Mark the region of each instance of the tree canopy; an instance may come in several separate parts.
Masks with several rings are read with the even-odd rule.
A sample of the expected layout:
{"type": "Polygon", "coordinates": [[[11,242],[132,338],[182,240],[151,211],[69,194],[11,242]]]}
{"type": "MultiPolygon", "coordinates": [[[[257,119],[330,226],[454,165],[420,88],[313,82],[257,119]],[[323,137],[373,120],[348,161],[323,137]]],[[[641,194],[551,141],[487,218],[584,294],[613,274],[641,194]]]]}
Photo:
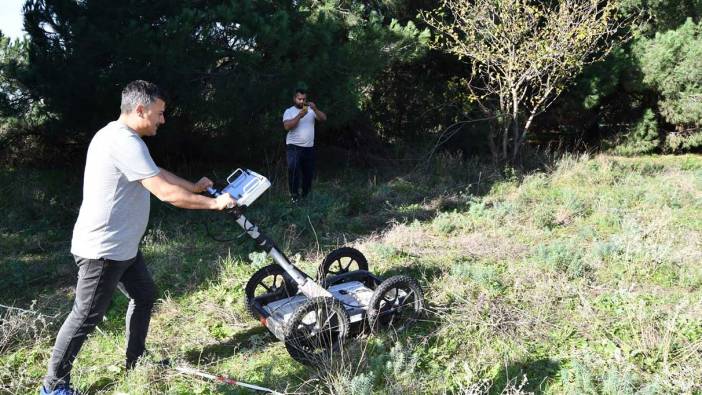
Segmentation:
{"type": "Polygon", "coordinates": [[[645,138],[646,152],[684,151],[700,148],[700,111],[698,98],[702,77],[698,71],[702,0],[638,0],[584,1],[479,0],[471,2],[412,0],[231,0],[226,2],[211,0],[108,1],[104,0],[27,0],[24,7],[26,40],[11,41],[0,35],[0,161],[46,158],[43,163],[68,163],[83,157],[85,146],[94,132],[118,114],[120,89],[132,79],[147,79],[168,91],[167,124],[151,144],[155,157],[176,159],[249,159],[268,155],[282,147],[283,135],[280,118],[296,87],[308,88],[309,97],[330,115],[318,137],[323,145],[335,145],[366,154],[379,148],[397,150],[398,156],[436,143],[471,154],[490,154],[513,161],[523,143],[543,144],[584,141],[592,147],[645,138]],[[448,130],[463,132],[450,140],[438,137],[448,130]],[[641,21],[622,28],[621,22],[634,19],[641,21]],[[661,138],[653,139],[656,127],[661,138]]]}
{"type": "Polygon", "coordinates": [[[57,146],[69,147],[73,144],[84,144],[92,134],[108,120],[115,117],[119,107],[119,92],[126,83],[135,79],[152,80],[169,93],[168,119],[170,150],[176,145],[185,155],[230,154],[254,143],[264,146],[280,139],[280,117],[295,88],[303,84],[331,115],[330,127],[339,128],[359,117],[359,100],[375,75],[391,62],[420,55],[426,35],[409,22],[402,24],[383,14],[383,7],[371,7],[362,2],[326,1],[294,2],[271,0],[197,1],[133,1],[116,2],[104,0],[28,0],[24,8],[26,29],[29,35],[26,66],[16,71],[14,76],[35,100],[42,100],[47,113],[56,114],[55,122],[48,123],[40,135],[57,146]]]}

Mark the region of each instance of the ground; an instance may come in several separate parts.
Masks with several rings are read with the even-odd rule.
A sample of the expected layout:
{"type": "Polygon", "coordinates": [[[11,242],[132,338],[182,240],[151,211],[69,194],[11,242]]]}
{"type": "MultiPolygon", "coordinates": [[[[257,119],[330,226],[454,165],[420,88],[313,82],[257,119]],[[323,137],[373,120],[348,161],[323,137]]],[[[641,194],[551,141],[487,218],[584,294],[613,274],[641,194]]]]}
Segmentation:
{"type": "MultiPolygon", "coordinates": [[[[626,158],[609,156],[566,156],[534,170],[495,172],[490,166],[443,154],[432,163],[413,172],[322,174],[311,199],[291,206],[279,181],[247,213],[305,272],[313,274],[326,253],[343,244],[362,250],[376,275],[409,274],[418,279],[425,290],[428,308],[423,320],[406,333],[365,336],[350,342],[336,362],[309,369],[289,358],[284,346],[248,315],[243,304],[243,289],[252,272],[270,261],[239,233],[238,227],[218,213],[188,212],[153,202],[150,226],[141,247],[160,290],[149,336],[150,357],[128,374],[123,369],[125,297],[117,295],[103,323],[85,344],[74,369],[73,383],[86,393],[237,393],[238,389],[179,374],[154,363],[161,357],[279,391],[358,394],[375,393],[702,393],[702,357],[702,157],[693,155],[626,158]],[[228,243],[214,241],[211,237],[234,239],[228,243]]],[[[38,389],[58,326],[69,311],[76,272],[68,251],[71,229],[80,200],[80,174],[63,170],[15,170],[0,171],[2,218],[0,222],[0,294],[2,321],[0,336],[0,393],[30,393],[38,389]]]]}

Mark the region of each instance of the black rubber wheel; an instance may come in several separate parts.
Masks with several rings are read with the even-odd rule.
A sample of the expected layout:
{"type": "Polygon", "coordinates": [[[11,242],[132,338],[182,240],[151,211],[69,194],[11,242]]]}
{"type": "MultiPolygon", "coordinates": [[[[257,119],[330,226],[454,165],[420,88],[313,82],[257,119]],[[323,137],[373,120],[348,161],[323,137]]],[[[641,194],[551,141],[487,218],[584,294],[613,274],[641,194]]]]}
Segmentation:
{"type": "Polygon", "coordinates": [[[350,247],[341,247],[328,254],[324,259],[318,270],[318,280],[323,281],[327,276],[332,275],[332,276],[346,273],[357,270],[368,270],[368,262],[364,255],[359,251],[350,247]]]}
{"type": "Polygon", "coordinates": [[[270,298],[269,302],[286,298],[293,296],[297,293],[297,285],[291,277],[285,272],[283,268],[275,264],[271,264],[262,268],[255,272],[247,283],[245,289],[245,306],[254,319],[259,319],[259,315],[253,307],[254,298],[258,298],[264,296],[270,298]]]}
{"type": "Polygon", "coordinates": [[[333,353],[338,352],[348,334],[350,325],[348,313],[337,300],[330,297],[316,297],[307,300],[295,311],[287,322],[284,335],[286,348],[293,359],[307,365],[317,365],[333,359],[333,353]]]}
{"type": "Polygon", "coordinates": [[[424,297],[422,289],[416,280],[408,276],[402,275],[397,275],[389,278],[382,282],[375,290],[369,302],[367,316],[371,330],[376,331],[382,328],[387,328],[399,332],[412,325],[418,318],[421,314],[424,308],[424,297]]]}

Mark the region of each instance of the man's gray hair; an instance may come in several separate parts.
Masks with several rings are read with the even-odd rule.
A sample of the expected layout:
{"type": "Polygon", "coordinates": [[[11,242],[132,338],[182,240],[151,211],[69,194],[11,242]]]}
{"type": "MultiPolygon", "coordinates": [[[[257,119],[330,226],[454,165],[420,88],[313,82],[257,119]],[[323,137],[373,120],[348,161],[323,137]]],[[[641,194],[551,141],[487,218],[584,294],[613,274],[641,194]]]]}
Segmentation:
{"type": "Polygon", "coordinates": [[[120,109],[122,114],[128,114],[135,110],[138,105],[140,104],[146,107],[159,99],[166,101],[165,96],[157,85],[143,80],[135,80],[126,85],[122,92],[120,109]]]}

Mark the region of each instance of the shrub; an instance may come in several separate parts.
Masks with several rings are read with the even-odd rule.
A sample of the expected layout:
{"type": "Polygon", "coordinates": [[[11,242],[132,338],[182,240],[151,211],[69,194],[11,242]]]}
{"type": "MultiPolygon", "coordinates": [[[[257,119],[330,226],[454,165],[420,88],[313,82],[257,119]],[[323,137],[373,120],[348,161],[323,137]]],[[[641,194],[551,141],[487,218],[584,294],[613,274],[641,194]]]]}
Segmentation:
{"type": "Polygon", "coordinates": [[[666,140],[666,148],[672,151],[685,150],[702,147],[702,133],[699,128],[702,124],[702,69],[699,64],[702,56],[702,25],[688,18],[686,22],[676,29],[657,34],[654,38],[642,40],[636,49],[640,54],[641,67],[644,77],[644,82],[659,92],[662,97],[658,104],[661,114],[668,122],[677,126],[677,131],[666,140]]]}
{"type": "Polygon", "coordinates": [[[625,138],[624,143],[614,148],[614,153],[620,155],[637,155],[651,153],[658,149],[659,145],[659,140],[658,125],[653,112],[651,109],[647,109],[639,122],[635,124],[633,128],[625,138]]]}
{"type": "Polygon", "coordinates": [[[578,242],[568,239],[566,240],[557,240],[543,246],[539,246],[536,251],[536,259],[549,268],[567,274],[569,278],[575,278],[582,277],[589,269],[588,265],[584,262],[582,250],[578,246],[578,242]]]}
{"type": "Polygon", "coordinates": [[[4,311],[0,319],[0,353],[5,353],[10,351],[24,343],[33,343],[42,338],[50,322],[45,316],[35,311],[31,308],[28,310],[11,307],[3,307],[4,311]]]}

